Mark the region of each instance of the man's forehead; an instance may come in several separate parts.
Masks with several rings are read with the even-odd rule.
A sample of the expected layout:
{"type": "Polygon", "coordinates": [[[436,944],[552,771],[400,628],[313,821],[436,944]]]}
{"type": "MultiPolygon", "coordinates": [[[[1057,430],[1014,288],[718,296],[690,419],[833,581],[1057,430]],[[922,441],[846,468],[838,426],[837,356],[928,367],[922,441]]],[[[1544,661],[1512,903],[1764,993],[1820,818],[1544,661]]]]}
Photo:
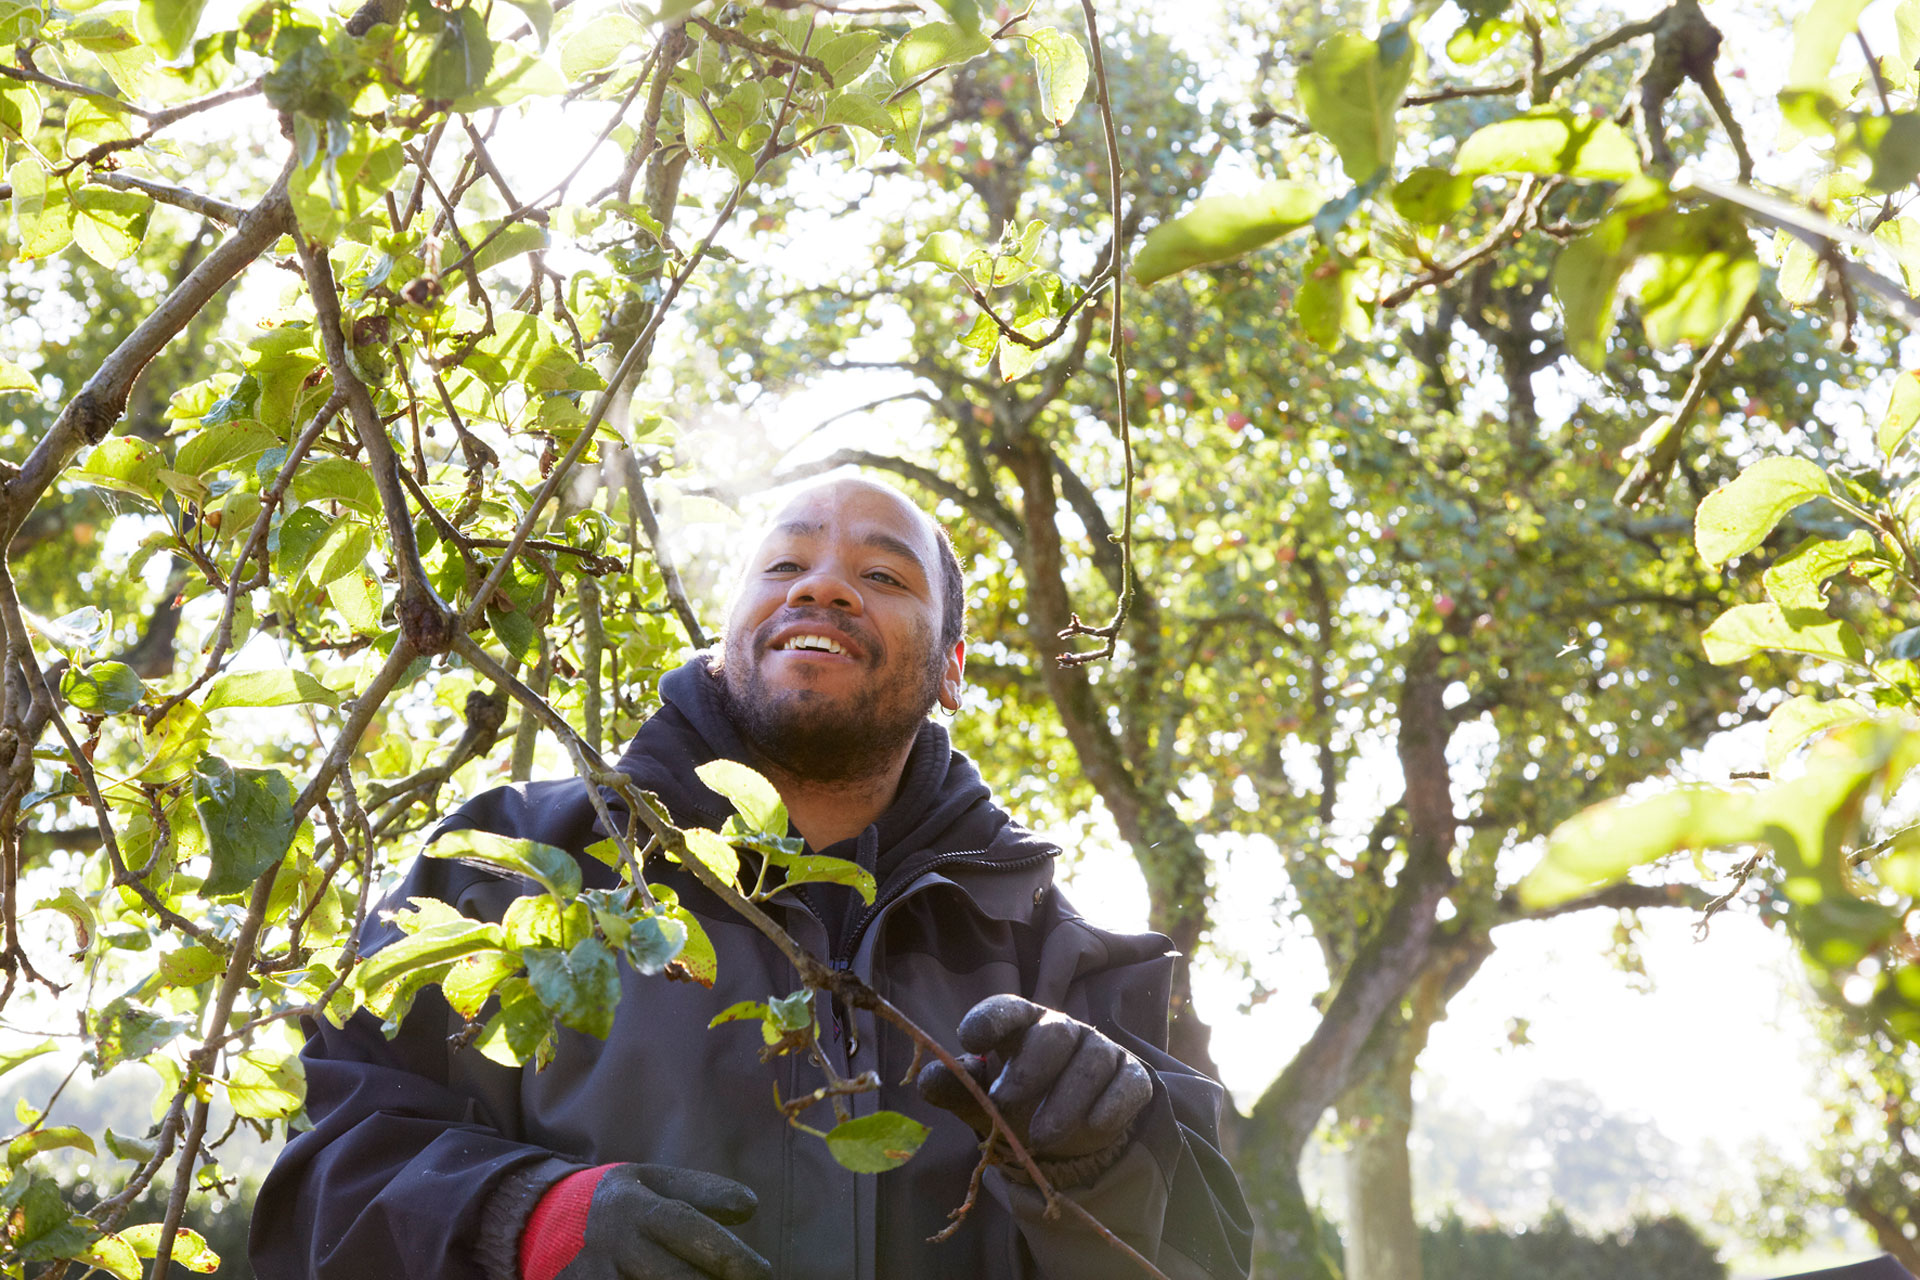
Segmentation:
{"type": "Polygon", "coordinates": [[[772,521],[761,543],[780,538],[816,538],[835,533],[849,533],[868,543],[896,542],[926,567],[930,567],[937,547],[937,533],[930,516],[897,491],[867,482],[841,481],[819,486],[797,495],[772,521]]]}

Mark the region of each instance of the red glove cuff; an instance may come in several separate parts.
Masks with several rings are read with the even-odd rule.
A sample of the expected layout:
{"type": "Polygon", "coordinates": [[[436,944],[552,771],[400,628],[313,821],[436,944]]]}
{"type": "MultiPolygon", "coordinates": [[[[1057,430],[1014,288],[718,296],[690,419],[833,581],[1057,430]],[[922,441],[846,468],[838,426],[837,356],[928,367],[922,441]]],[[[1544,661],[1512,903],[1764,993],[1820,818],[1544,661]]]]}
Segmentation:
{"type": "Polygon", "coordinates": [[[610,1164],[579,1171],[554,1184],[542,1197],[529,1216],[522,1234],[518,1254],[519,1272],[523,1280],[551,1280],[572,1261],[581,1250],[593,1195],[605,1173],[618,1166],[610,1164]]]}

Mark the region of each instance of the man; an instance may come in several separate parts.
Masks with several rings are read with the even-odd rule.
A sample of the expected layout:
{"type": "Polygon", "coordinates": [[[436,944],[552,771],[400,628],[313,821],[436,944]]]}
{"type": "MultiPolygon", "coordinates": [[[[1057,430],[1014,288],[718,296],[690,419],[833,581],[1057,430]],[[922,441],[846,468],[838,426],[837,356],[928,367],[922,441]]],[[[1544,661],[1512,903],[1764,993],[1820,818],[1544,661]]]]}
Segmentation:
{"type": "MultiPolygon", "coordinates": [[[[1163,937],[1106,933],[1079,919],[1050,882],[1055,849],[1012,822],[927,712],[958,707],[965,651],[961,573],[942,529],[894,489],[849,479],[811,488],[786,507],[746,568],[718,664],[697,658],[662,680],[663,707],[639,732],[619,766],[665,802],[679,824],[720,827],[730,807],[694,774],[708,759],[735,758],[769,777],[810,850],[860,861],[880,883],[871,907],[840,886],[801,885],[770,902],[785,929],[816,954],[851,969],[966,1058],[1056,1184],[1175,1279],[1246,1275],[1250,1226],[1243,1198],[1216,1145],[1221,1088],[1163,1052],[1171,959],[1163,937]]],[[[430,989],[389,1042],[364,1012],[340,1030],[315,1025],[306,1055],[310,1128],[290,1143],[259,1193],[251,1246],[262,1277],[538,1280],[980,1277],[1125,1276],[1132,1264],[1067,1214],[1050,1220],[1025,1177],[996,1167],[952,1240],[928,1243],[966,1197],[985,1121],[963,1085],[937,1064],[902,1082],[917,1055],[897,1030],[818,996],[822,1050],[843,1079],[874,1070],[883,1086],[848,1100],[858,1115],[884,1107],[913,1114],[933,1131],[911,1162],[878,1177],[843,1170],[818,1139],[786,1125],[772,1103],[817,1089],[823,1074],[798,1053],[761,1065],[756,1037],[708,1021],[731,1003],[797,988],[794,970],[762,936],[675,866],[648,867],[702,918],[719,958],[713,989],[624,972],[621,1004],[606,1042],[563,1029],[547,1067],[509,1070],[448,1039],[462,1024],[430,989]]],[[[600,838],[583,784],[569,780],[497,789],[463,806],[440,830],[474,827],[578,850],[600,838]]],[[[397,897],[430,896],[493,919],[529,886],[460,864],[419,858],[397,897]]],[[[582,857],[587,884],[613,882],[604,866],[582,857]]],[[[385,924],[369,933],[369,949],[398,935],[385,924]]]]}

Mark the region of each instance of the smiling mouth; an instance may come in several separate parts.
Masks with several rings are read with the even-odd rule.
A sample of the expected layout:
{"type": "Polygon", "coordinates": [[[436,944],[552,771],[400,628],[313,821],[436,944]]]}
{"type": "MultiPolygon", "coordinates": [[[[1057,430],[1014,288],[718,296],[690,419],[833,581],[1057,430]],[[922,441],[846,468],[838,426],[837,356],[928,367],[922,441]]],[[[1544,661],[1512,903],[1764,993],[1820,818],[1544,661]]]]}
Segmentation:
{"type": "Polygon", "coordinates": [[[789,638],[775,647],[775,651],[811,651],[847,656],[847,651],[841,644],[827,636],[814,634],[799,634],[789,638]]]}

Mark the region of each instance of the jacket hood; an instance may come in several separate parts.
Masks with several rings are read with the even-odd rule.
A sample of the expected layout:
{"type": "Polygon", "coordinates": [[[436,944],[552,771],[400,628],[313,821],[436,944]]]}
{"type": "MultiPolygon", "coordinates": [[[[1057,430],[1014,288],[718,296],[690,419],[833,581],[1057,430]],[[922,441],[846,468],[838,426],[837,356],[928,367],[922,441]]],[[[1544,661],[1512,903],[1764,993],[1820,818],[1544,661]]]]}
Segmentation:
{"type": "MultiPolygon", "coordinates": [[[[873,870],[883,883],[909,861],[919,863],[926,854],[977,853],[986,861],[1025,859],[1049,847],[1017,826],[996,804],[973,762],[953,748],[945,728],[929,719],[921,725],[893,802],[859,837],[817,852],[850,858],[873,870]]],[[[751,763],[752,755],[728,716],[721,682],[702,653],[661,678],[662,707],[636,732],[618,767],[660,798],[678,824],[718,828],[732,812],[731,804],[699,780],[696,770],[703,763],[722,758],[751,763]]]]}

